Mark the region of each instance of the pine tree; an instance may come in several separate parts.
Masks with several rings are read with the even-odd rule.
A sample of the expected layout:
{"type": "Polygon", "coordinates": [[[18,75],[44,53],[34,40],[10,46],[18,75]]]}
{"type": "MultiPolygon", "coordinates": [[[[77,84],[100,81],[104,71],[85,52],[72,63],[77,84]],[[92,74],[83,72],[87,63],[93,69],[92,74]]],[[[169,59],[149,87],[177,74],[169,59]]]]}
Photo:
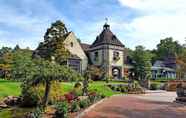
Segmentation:
{"type": "Polygon", "coordinates": [[[45,59],[50,60],[51,60],[52,57],[55,57],[55,61],[61,64],[63,64],[67,60],[70,55],[69,51],[65,48],[64,43],[64,41],[69,32],[68,31],[64,23],[58,20],[54,23],[52,23],[51,27],[47,29],[47,30],[44,36],[44,42],[41,42],[38,47],[34,53],[35,58],[36,57],[38,56],[45,59]]]}

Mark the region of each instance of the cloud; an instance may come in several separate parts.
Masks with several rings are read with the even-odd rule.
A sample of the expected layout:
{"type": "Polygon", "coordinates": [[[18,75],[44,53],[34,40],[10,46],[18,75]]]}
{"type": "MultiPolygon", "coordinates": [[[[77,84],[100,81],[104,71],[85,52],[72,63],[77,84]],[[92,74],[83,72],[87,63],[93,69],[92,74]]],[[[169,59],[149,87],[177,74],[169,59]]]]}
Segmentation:
{"type": "Polygon", "coordinates": [[[22,47],[28,47],[28,46],[33,49],[37,47],[39,42],[43,40],[43,36],[47,28],[50,26],[51,22],[53,22],[58,19],[61,19],[62,17],[69,22],[71,22],[65,18],[67,17],[63,17],[61,13],[53,7],[51,3],[49,1],[43,0],[21,0],[21,2],[17,2],[16,0],[12,0],[12,2],[4,1],[6,2],[0,1],[0,18],[1,16],[0,23],[0,47],[3,46],[9,46],[13,47],[17,44],[18,44],[22,47]]]}
{"type": "MultiPolygon", "coordinates": [[[[123,5],[125,7],[129,7],[136,10],[140,15],[134,18],[127,24],[127,28],[124,27],[122,28],[128,31],[124,37],[128,38],[134,42],[135,42],[135,45],[142,45],[148,48],[148,49],[152,49],[156,47],[156,43],[157,45],[161,39],[168,37],[173,37],[173,38],[181,43],[184,43],[186,35],[185,31],[186,25],[185,20],[186,22],[186,15],[185,17],[186,11],[186,6],[185,8],[186,1],[184,0],[118,0],[122,6],[123,5]]],[[[134,44],[127,42],[132,48],[135,48],[134,44]]]]}
{"type": "Polygon", "coordinates": [[[186,12],[186,6],[185,8],[186,1],[184,0],[117,0],[124,6],[128,6],[128,7],[143,11],[147,13],[149,12],[149,13],[153,12],[158,13],[162,13],[167,12],[172,13],[170,12],[174,13],[181,12],[186,12]]]}
{"type": "Polygon", "coordinates": [[[82,39],[82,42],[92,43],[96,37],[102,30],[103,25],[105,22],[104,18],[109,16],[109,24],[111,25],[111,29],[124,44],[128,47],[133,48],[137,45],[143,45],[150,49],[155,48],[158,43],[160,39],[172,36],[176,40],[182,43],[184,42],[186,35],[185,31],[186,23],[185,24],[186,18],[186,6],[185,8],[186,0],[114,0],[96,0],[92,1],[88,0],[62,0],[64,1],[56,0],[51,1],[47,0],[21,0],[18,3],[17,0],[1,0],[0,3],[0,48],[2,45],[14,47],[16,44],[20,44],[21,47],[25,47],[29,46],[33,49],[37,47],[39,42],[43,40],[43,36],[47,28],[51,26],[49,25],[56,20],[62,19],[67,26],[68,29],[74,31],[78,38],[82,39]]]}

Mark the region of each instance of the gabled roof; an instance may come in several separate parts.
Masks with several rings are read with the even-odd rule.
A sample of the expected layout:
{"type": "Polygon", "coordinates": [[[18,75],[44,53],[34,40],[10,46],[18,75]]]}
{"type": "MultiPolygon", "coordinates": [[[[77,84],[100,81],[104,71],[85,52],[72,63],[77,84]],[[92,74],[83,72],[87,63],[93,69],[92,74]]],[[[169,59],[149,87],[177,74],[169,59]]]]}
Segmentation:
{"type": "Polygon", "coordinates": [[[105,44],[112,45],[114,45],[124,47],[124,46],[119,40],[112,32],[110,29],[110,26],[107,24],[106,23],[103,27],[103,29],[102,33],[98,36],[97,37],[96,39],[90,47],[93,47],[105,44]]]}
{"type": "Polygon", "coordinates": [[[90,45],[85,43],[82,43],[80,44],[82,48],[85,52],[89,50],[88,49],[90,48],[90,45]]]}

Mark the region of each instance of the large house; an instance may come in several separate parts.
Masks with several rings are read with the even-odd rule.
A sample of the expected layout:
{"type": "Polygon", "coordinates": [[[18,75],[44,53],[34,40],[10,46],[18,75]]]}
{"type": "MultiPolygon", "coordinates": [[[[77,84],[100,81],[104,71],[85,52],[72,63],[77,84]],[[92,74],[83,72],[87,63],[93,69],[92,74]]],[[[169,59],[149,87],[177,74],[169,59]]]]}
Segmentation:
{"type": "MultiPolygon", "coordinates": [[[[130,77],[133,72],[134,67],[133,66],[133,61],[127,56],[127,52],[125,48],[124,43],[123,45],[114,33],[112,32],[109,24],[105,23],[103,26],[103,29],[101,33],[97,36],[95,40],[91,45],[87,44],[80,43],[77,38],[73,32],[68,32],[67,29],[64,29],[64,33],[63,40],[65,47],[71,54],[67,61],[67,65],[78,72],[83,74],[86,71],[88,64],[96,66],[96,67],[104,69],[105,74],[107,77],[111,77],[117,79],[121,79],[124,77],[130,77]]],[[[175,78],[175,68],[170,67],[174,64],[169,63],[165,63],[168,61],[163,62],[158,62],[153,65],[152,70],[152,75],[154,79],[159,78],[157,77],[175,78]]],[[[45,43],[43,43],[37,48],[39,49],[35,50],[42,53],[47,51],[41,47],[48,47],[46,46],[41,46],[46,44],[45,43]]],[[[47,45],[50,45],[50,41],[49,44],[47,41],[47,45]]],[[[52,27],[51,30],[53,30],[52,27]]]]}
{"type": "MultiPolygon", "coordinates": [[[[115,34],[111,31],[110,25],[106,23],[105,23],[102,31],[96,38],[96,39],[91,45],[82,43],[80,44],[74,34],[75,33],[70,33],[68,37],[67,37],[65,41],[66,43],[66,48],[75,56],[69,59],[69,61],[68,65],[78,71],[83,73],[87,66],[87,64],[90,64],[101,68],[104,69],[106,76],[112,77],[116,79],[121,79],[124,77],[131,77],[134,69],[133,64],[135,63],[127,56],[127,52],[125,48],[124,44],[122,44],[115,34]]],[[[176,66],[175,59],[169,57],[162,61],[157,60],[153,65],[151,69],[152,73],[152,77],[153,79],[162,78],[176,78],[176,66]]]]}
{"type": "Polygon", "coordinates": [[[105,74],[108,76],[112,76],[112,77],[120,79],[123,77],[124,77],[124,46],[119,40],[112,32],[110,29],[110,24],[109,26],[106,22],[105,25],[103,27],[103,31],[97,36],[95,41],[91,44],[93,45],[84,44],[80,44],[77,40],[77,39],[73,33],[65,40],[66,44],[66,48],[74,55],[76,55],[76,57],[73,57],[69,59],[69,66],[75,68],[77,71],[77,68],[83,72],[87,66],[88,63],[96,66],[101,68],[105,70],[105,74]],[[72,61],[73,59],[73,63],[72,61]],[[88,61],[89,59],[89,63],[88,61]]]}

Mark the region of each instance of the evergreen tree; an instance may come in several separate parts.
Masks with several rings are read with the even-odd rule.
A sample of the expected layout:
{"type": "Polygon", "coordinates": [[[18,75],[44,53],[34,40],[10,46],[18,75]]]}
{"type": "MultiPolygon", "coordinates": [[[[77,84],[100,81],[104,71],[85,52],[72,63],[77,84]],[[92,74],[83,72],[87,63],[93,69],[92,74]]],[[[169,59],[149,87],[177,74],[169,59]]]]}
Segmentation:
{"type": "Polygon", "coordinates": [[[38,47],[34,53],[34,57],[40,57],[49,60],[51,60],[51,57],[55,57],[56,61],[61,64],[63,64],[67,59],[70,55],[69,51],[66,48],[65,50],[64,41],[65,39],[69,32],[68,32],[67,28],[66,28],[64,23],[60,21],[56,21],[56,22],[52,24],[50,28],[48,28],[44,36],[44,42],[41,42],[38,47]]]}

